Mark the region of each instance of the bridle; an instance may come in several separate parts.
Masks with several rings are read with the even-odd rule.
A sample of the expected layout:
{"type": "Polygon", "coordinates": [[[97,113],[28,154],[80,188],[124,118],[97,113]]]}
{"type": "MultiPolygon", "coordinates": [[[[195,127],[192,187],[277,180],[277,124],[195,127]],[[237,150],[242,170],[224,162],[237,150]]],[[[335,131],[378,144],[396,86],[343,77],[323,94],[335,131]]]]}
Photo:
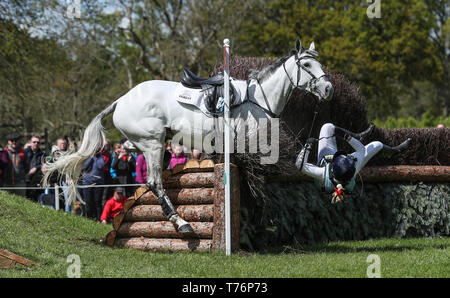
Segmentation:
{"type": "MultiPolygon", "coordinates": [[[[283,68],[289,80],[291,88],[287,96],[286,105],[287,105],[290,99],[292,94],[295,89],[306,90],[308,87],[311,91],[313,88],[320,79],[326,75],[325,73],[318,77],[313,74],[309,69],[301,64],[301,60],[306,59],[312,59],[317,61],[316,58],[319,54],[313,50],[304,50],[302,51],[296,51],[295,56],[295,61],[297,65],[297,81],[295,84],[286,69],[286,61],[283,62],[283,68]],[[301,78],[301,70],[303,70],[311,76],[311,80],[306,85],[298,86],[301,78]],[[305,51],[306,55],[300,57],[305,51]]],[[[262,107],[262,106],[255,102],[251,101],[248,97],[249,96],[248,91],[246,98],[243,103],[247,101],[256,105],[272,118],[276,118],[280,116],[275,113],[271,111],[267,98],[263,90],[262,90],[264,98],[267,108],[262,107]]],[[[247,91],[249,84],[249,80],[247,80],[247,91]]],[[[257,80],[258,84],[261,85],[258,79],[257,80]]]]}
{"type": "MultiPolygon", "coordinates": [[[[301,60],[306,59],[311,59],[316,60],[317,55],[319,54],[315,51],[311,50],[307,50],[300,52],[298,50],[295,54],[295,61],[297,65],[297,81],[295,84],[287,71],[285,66],[285,62],[283,63],[283,67],[288,78],[290,82],[292,88],[291,90],[297,89],[304,90],[308,88],[308,86],[311,91],[312,87],[323,77],[327,75],[325,73],[318,77],[313,74],[309,69],[302,64],[301,65],[301,60]],[[303,70],[308,73],[311,77],[312,79],[308,82],[306,87],[303,87],[306,85],[300,86],[299,87],[299,83],[301,78],[301,70],[303,70]],[[306,52],[306,55],[300,57],[299,55],[302,55],[303,52],[306,52]]],[[[290,98],[290,93],[289,96],[290,98]]]]}

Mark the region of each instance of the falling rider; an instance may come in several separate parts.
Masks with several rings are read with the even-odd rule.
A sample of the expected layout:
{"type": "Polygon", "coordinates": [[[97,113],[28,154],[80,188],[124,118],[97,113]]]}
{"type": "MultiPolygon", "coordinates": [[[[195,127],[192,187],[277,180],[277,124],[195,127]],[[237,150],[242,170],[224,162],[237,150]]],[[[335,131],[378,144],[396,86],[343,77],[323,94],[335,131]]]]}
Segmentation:
{"type": "Polygon", "coordinates": [[[316,184],[322,191],[333,194],[332,203],[342,201],[344,193],[351,193],[355,187],[356,176],[372,157],[376,155],[379,151],[384,150],[394,153],[396,153],[408,147],[411,139],[409,138],[398,146],[392,147],[386,145],[378,141],[374,141],[365,146],[361,143],[372,131],[374,127],[372,124],[366,131],[359,133],[354,133],[329,123],[321,127],[319,139],[309,138],[297,158],[295,165],[301,172],[313,178],[316,184]],[[354,153],[348,154],[344,151],[337,149],[336,137],[340,137],[350,144],[355,149],[354,153]],[[312,164],[307,162],[312,145],[318,141],[318,161],[317,165],[312,164]]]}

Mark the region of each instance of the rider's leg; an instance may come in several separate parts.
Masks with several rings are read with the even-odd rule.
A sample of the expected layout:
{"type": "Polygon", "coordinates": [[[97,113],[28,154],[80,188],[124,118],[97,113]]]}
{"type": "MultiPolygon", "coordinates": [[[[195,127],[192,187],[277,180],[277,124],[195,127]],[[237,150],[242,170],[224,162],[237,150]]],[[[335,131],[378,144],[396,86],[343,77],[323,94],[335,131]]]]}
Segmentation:
{"type": "Polygon", "coordinates": [[[391,147],[382,143],[378,141],[374,141],[365,146],[364,152],[360,152],[358,151],[352,154],[357,158],[356,169],[357,174],[366,164],[369,160],[382,150],[385,150],[389,152],[396,153],[400,152],[402,150],[406,149],[409,145],[411,140],[410,138],[405,141],[399,145],[395,147],[391,147]]]}
{"type": "Polygon", "coordinates": [[[373,141],[365,146],[365,150],[361,151],[357,151],[351,154],[357,159],[356,162],[356,173],[359,173],[362,168],[367,164],[370,159],[374,157],[377,153],[383,149],[383,145],[381,142],[377,141],[373,141]]]}
{"type": "Polygon", "coordinates": [[[337,146],[335,136],[335,127],[334,125],[330,123],[325,123],[321,128],[319,136],[318,149],[318,163],[324,156],[329,155],[333,155],[337,150],[337,146]]]}
{"type": "Polygon", "coordinates": [[[397,153],[407,148],[409,145],[411,141],[411,138],[408,138],[408,139],[401,143],[400,145],[393,147],[383,144],[383,150],[390,152],[397,153]]]}
{"type": "Polygon", "coordinates": [[[360,141],[361,142],[363,142],[366,137],[373,131],[374,126],[372,123],[366,130],[360,133],[356,133],[352,132],[340,127],[336,126],[335,125],[335,129],[336,135],[343,138],[345,136],[343,135],[348,135],[360,141]]]}

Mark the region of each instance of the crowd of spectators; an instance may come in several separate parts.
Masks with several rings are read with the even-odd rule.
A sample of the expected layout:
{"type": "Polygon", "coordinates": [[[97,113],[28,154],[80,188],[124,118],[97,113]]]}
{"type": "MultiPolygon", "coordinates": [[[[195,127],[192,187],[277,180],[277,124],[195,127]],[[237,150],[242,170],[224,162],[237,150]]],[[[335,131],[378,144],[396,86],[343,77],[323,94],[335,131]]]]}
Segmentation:
{"type": "MultiPolygon", "coordinates": [[[[94,156],[85,161],[78,191],[80,197],[84,203],[81,214],[91,219],[104,223],[110,222],[113,217],[120,211],[124,201],[129,197],[133,195],[137,184],[145,184],[147,177],[147,163],[144,155],[135,153],[127,147],[127,139],[123,139],[112,147],[108,139],[104,145],[103,149],[94,156]]],[[[55,162],[61,155],[68,153],[68,140],[60,137],[51,148],[51,152],[47,153],[41,149],[41,136],[34,135],[22,147],[20,135],[12,134],[7,137],[7,147],[0,147],[0,186],[11,192],[28,198],[45,206],[56,207],[55,196],[55,187],[44,189],[41,183],[46,171],[46,163],[55,162]]],[[[200,152],[194,149],[191,154],[186,154],[179,144],[171,146],[170,141],[166,143],[164,158],[167,168],[172,169],[178,164],[185,164],[189,158],[200,160],[200,152]]],[[[59,192],[59,206],[64,206],[65,212],[71,212],[73,204],[68,205],[69,197],[67,191],[67,182],[64,177],[53,175],[50,179],[50,186],[58,186],[59,192]]],[[[72,149],[76,149],[76,144],[74,144],[72,149]]]]}

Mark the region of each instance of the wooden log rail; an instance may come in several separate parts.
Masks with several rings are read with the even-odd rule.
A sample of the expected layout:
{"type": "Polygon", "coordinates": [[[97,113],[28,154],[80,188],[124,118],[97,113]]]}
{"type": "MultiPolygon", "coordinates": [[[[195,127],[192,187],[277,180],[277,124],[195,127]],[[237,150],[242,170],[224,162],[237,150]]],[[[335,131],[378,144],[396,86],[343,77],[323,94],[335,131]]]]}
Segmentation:
{"type": "MultiPolygon", "coordinates": [[[[361,179],[366,183],[378,183],[401,182],[450,182],[450,166],[420,166],[398,165],[391,166],[364,167],[360,173],[361,178],[357,175],[357,182],[361,179]]],[[[307,181],[312,181],[313,179],[303,174],[299,173],[294,175],[283,175],[268,177],[266,182],[284,182],[307,181]]]]}
{"type": "MultiPolygon", "coordinates": [[[[214,215],[214,208],[213,204],[206,204],[202,205],[182,205],[174,206],[178,214],[185,220],[189,222],[212,222],[214,215]]],[[[128,211],[123,220],[127,222],[146,221],[162,221],[167,220],[166,216],[162,210],[161,206],[157,205],[136,205],[128,211]]]]}
{"type": "Polygon", "coordinates": [[[361,175],[364,181],[371,182],[446,182],[450,182],[450,166],[414,166],[398,165],[396,166],[370,167],[365,168],[361,171],[361,175]]]}
{"type": "Polygon", "coordinates": [[[164,188],[170,189],[173,188],[183,188],[214,187],[214,172],[199,172],[197,173],[183,173],[171,176],[170,176],[163,182],[164,188]]]}
{"type": "MultiPolygon", "coordinates": [[[[178,233],[175,227],[171,222],[167,221],[157,221],[153,222],[123,222],[117,231],[117,237],[139,237],[162,238],[185,238],[182,234],[178,233]]],[[[212,239],[212,222],[191,222],[190,224],[194,231],[197,236],[202,239],[212,239]]]]}
{"type": "MultiPolygon", "coordinates": [[[[211,204],[214,202],[213,195],[213,188],[187,188],[183,189],[167,189],[166,193],[170,198],[172,203],[176,205],[184,205],[188,204],[192,205],[203,204],[211,204]]],[[[157,205],[158,203],[156,196],[153,195],[153,193],[149,193],[144,196],[140,196],[137,200],[136,204],[149,205],[157,205]]]]}
{"type": "Polygon", "coordinates": [[[117,238],[115,245],[120,246],[141,250],[164,251],[180,251],[184,250],[197,251],[209,251],[211,248],[211,244],[210,240],[194,239],[190,241],[186,241],[182,239],[173,239],[161,238],[163,239],[151,238],[140,237],[138,238],[117,238]]]}
{"type": "MultiPolygon", "coordinates": [[[[163,184],[167,194],[176,208],[179,215],[191,225],[197,238],[187,238],[177,232],[176,227],[167,218],[157,200],[156,196],[145,187],[137,189],[133,198],[129,198],[125,203],[123,210],[114,218],[113,229],[106,237],[106,244],[121,246],[143,250],[155,250],[160,251],[181,250],[202,251],[225,250],[225,234],[224,215],[225,209],[223,176],[224,164],[215,165],[210,162],[196,163],[190,160],[183,168],[177,167],[170,172],[163,173],[164,180],[163,184]]],[[[233,205],[232,212],[232,250],[239,249],[239,178],[236,166],[231,165],[232,185],[231,183],[233,205]]]]}
{"type": "Polygon", "coordinates": [[[9,269],[13,268],[17,266],[25,266],[29,267],[35,264],[34,262],[23,257],[15,254],[7,250],[0,249],[0,269],[9,269]]]}

